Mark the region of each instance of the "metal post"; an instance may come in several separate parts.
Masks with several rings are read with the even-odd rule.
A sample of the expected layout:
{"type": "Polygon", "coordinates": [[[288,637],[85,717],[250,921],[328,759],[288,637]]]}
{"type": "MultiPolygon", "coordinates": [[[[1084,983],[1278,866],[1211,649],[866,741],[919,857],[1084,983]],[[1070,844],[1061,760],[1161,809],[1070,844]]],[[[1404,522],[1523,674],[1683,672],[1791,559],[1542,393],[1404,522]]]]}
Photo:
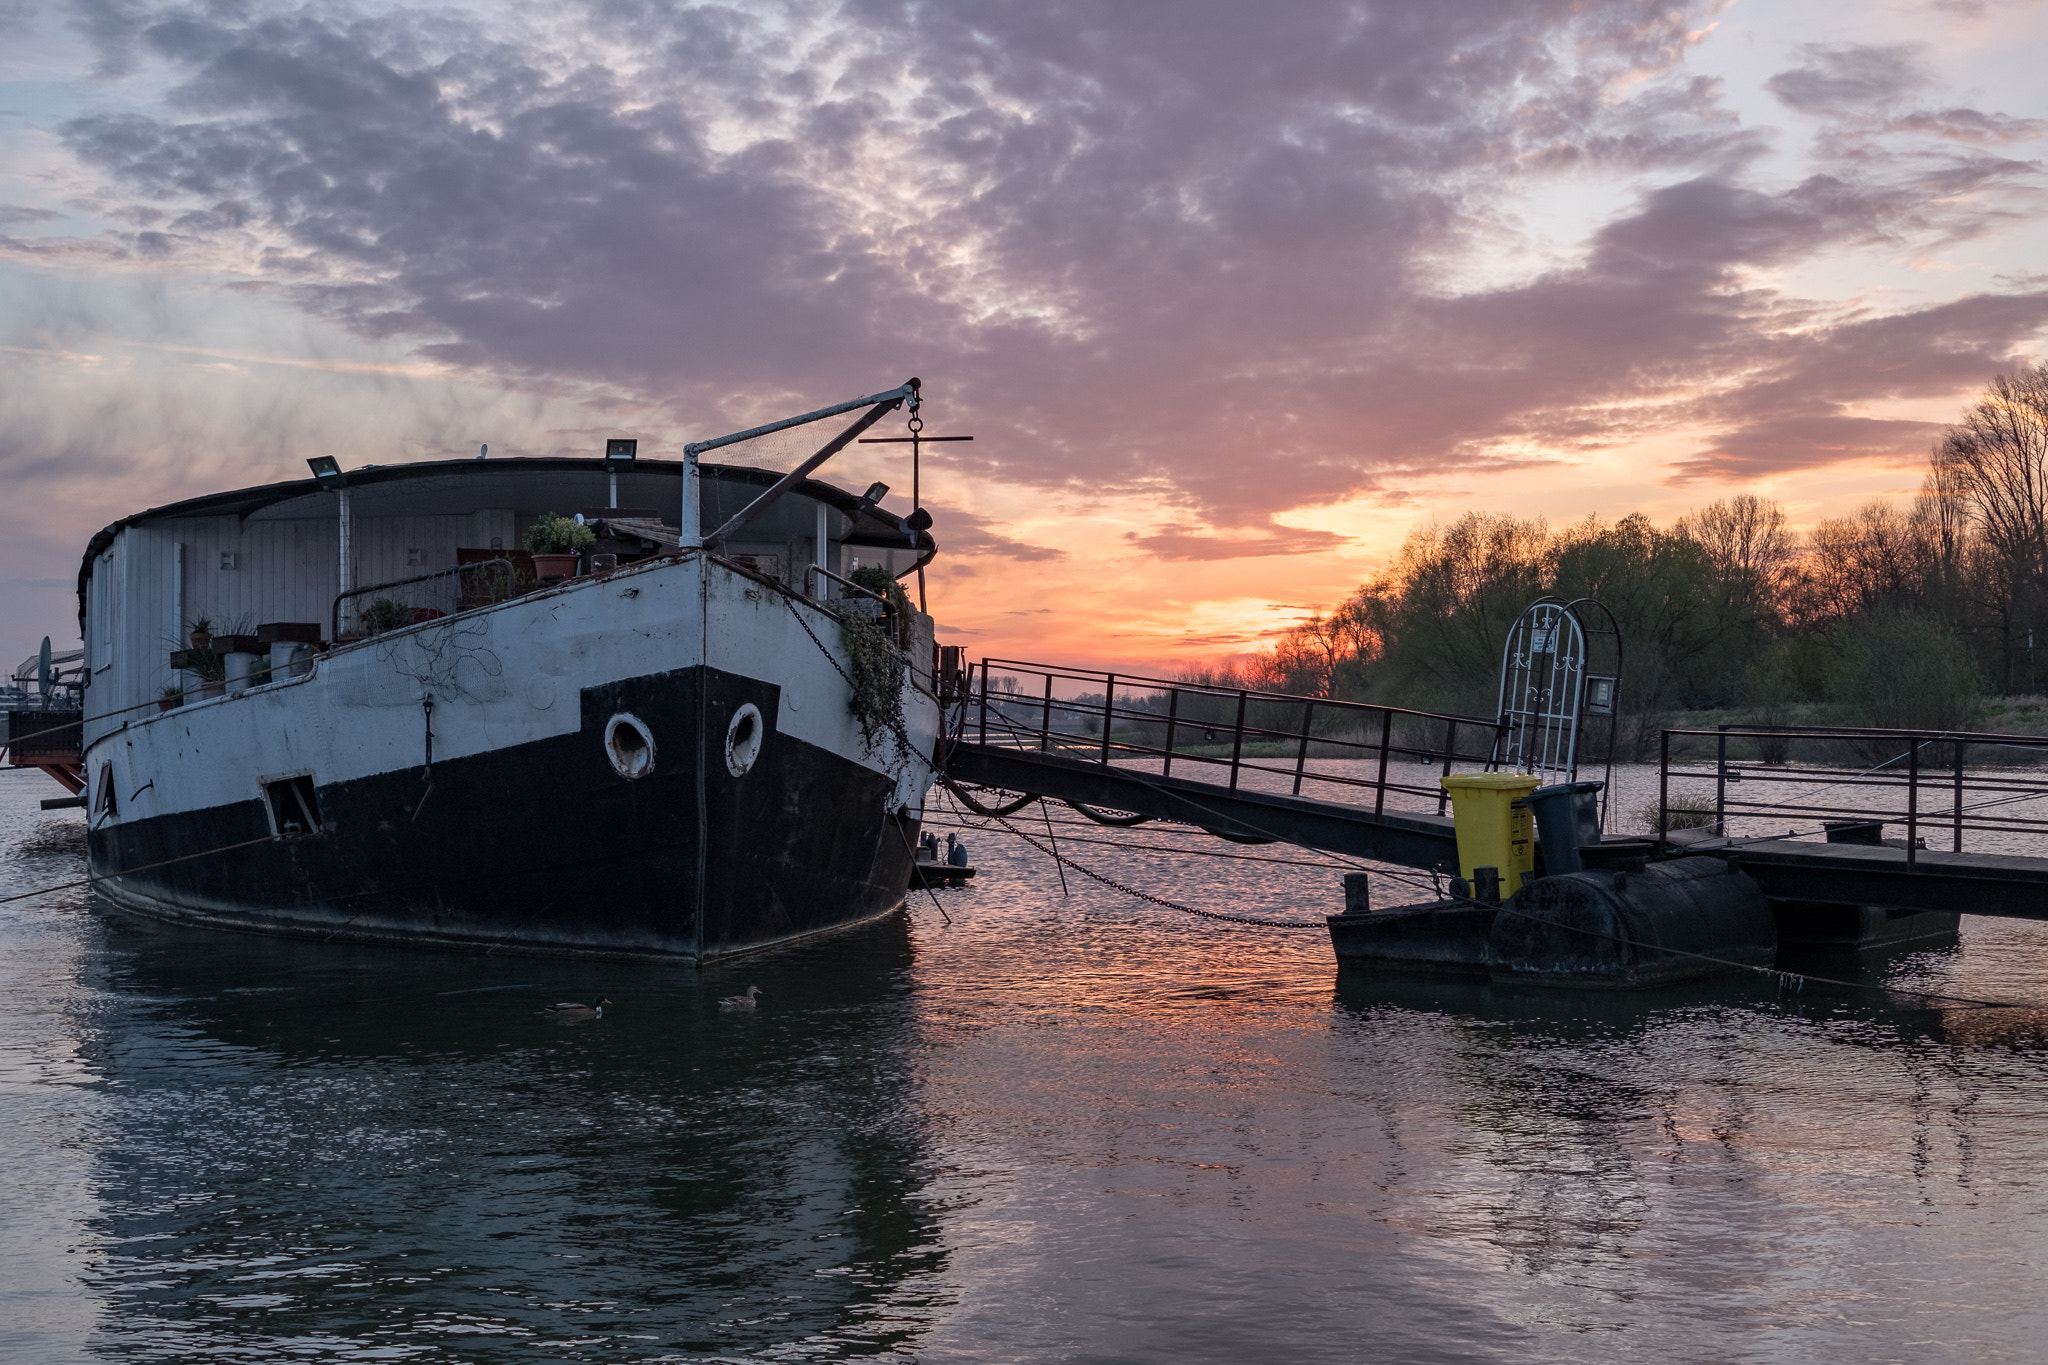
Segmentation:
{"type": "Polygon", "coordinates": [[[1101,761],[1106,766],[1110,762],[1111,730],[1113,722],[1113,705],[1114,673],[1106,675],[1101,752],[1101,761]]]}
{"type": "Polygon", "coordinates": [[[1171,761],[1174,754],[1179,688],[1174,688],[1169,691],[1169,711],[1165,741],[1165,753],[1162,766],[1162,777],[1170,776],[1171,761]]]}
{"type": "Polygon", "coordinates": [[[1298,796],[1301,792],[1306,756],[1308,751],[1312,727],[1313,699],[1304,703],[1303,729],[1297,759],[1297,765],[1293,785],[1293,794],[1298,796]]]}
{"type": "Polygon", "coordinates": [[[1042,715],[1041,740],[1041,752],[1049,752],[1050,726],[1054,680],[1049,670],[1045,676],[1044,700],[1042,715]]]}
{"type": "Polygon", "coordinates": [[[984,659],[981,663],[980,712],[980,743],[985,746],[988,741],[989,681],[988,661],[984,659]]]}
{"type": "Polygon", "coordinates": [[[1906,842],[1907,864],[1912,867],[1917,861],[1917,786],[1919,771],[1919,756],[1920,742],[1917,735],[1909,734],[1908,803],[1906,842]]]}
{"type": "MultiPolygon", "coordinates": [[[[339,554],[338,577],[338,593],[344,598],[353,590],[352,559],[352,520],[350,490],[344,486],[337,489],[339,554]]],[[[343,630],[340,618],[333,625],[338,637],[343,630]]]]}
{"type": "Polygon", "coordinates": [[[1727,770],[1726,755],[1727,724],[1718,726],[1720,732],[1717,738],[1717,779],[1715,813],[1715,834],[1727,838],[1725,810],[1725,790],[1727,770]]]}
{"type": "Polygon", "coordinates": [[[697,454],[686,448],[682,472],[682,485],[679,516],[679,548],[686,549],[701,547],[703,539],[700,503],[700,489],[697,454]]]}
{"type": "MultiPolygon", "coordinates": [[[[1455,720],[1447,721],[1447,729],[1442,776],[1450,775],[1455,754],[1455,737],[1457,725],[1455,720]]],[[[1447,791],[1440,782],[1437,815],[1443,815],[1449,799],[1447,791]]]]}
{"type": "MultiPolygon", "coordinates": [[[[830,567],[827,563],[829,536],[828,507],[822,500],[814,504],[814,565],[822,572],[830,567]]],[[[831,590],[821,573],[813,576],[814,594],[818,600],[823,600],[831,590]]]]}
{"type": "Polygon", "coordinates": [[[1965,742],[1959,739],[1954,742],[1954,759],[1953,778],[1954,782],[1953,853],[1963,852],[1963,799],[1965,742]]]}
{"type": "Polygon", "coordinates": [[[1392,710],[1382,707],[1383,721],[1374,812],[1376,818],[1383,814],[1391,734],[1392,710]]]}
{"type": "Polygon", "coordinates": [[[1247,697],[1247,691],[1240,689],[1239,696],[1233,740],[1229,789],[1234,791],[1238,788],[1239,768],[1242,747],[1247,697]]]}
{"type": "Polygon", "coordinates": [[[1658,851],[1660,855],[1666,850],[1668,829],[1668,784],[1670,753],[1670,731],[1665,730],[1661,732],[1659,799],[1657,829],[1658,851]]]}

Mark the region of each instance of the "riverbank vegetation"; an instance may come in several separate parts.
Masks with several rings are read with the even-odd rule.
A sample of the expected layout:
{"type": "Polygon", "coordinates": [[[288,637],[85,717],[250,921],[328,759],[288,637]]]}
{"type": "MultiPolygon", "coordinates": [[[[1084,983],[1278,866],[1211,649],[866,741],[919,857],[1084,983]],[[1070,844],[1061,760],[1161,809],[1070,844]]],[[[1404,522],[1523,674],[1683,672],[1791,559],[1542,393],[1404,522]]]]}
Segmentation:
{"type": "Polygon", "coordinates": [[[1974,407],[1936,443],[1920,492],[1909,501],[1879,499],[1798,536],[1778,503],[1749,493],[1720,500],[1661,527],[1640,514],[1553,528],[1540,521],[1477,512],[1414,532],[1387,570],[1284,634],[1273,650],[1241,667],[1206,671],[1204,681],[1480,715],[1495,710],[1502,640],[1514,617],[1537,596],[1596,597],[1616,615],[1628,651],[1620,707],[1625,751],[1648,744],[1674,713],[1714,711],[1745,723],[1820,723],[1942,728],[1983,724],[1988,706],[2042,691],[2035,641],[2048,650],[2048,365],[1995,378],[1974,407]]]}

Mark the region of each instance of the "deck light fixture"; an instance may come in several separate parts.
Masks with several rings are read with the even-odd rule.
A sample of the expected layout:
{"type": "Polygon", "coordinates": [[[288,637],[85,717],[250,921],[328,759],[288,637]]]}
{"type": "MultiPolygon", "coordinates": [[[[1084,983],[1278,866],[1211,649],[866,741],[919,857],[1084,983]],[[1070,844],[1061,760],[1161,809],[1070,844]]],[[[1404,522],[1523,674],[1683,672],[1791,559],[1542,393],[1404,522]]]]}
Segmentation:
{"type": "Polygon", "coordinates": [[[310,457],[307,462],[318,483],[324,488],[337,489],[344,485],[345,479],[337,459],[331,456],[310,457]]]}
{"type": "Polygon", "coordinates": [[[633,462],[637,456],[637,439],[625,438],[608,438],[604,458],[606,464],[612,466],[633,462]]]}
{"type": "Polygon", "coordinates": [[[869,506],[875,506],[890,491],[888,485],[878,481],[870,485],[863,495],[862,504],[869,506]]]}

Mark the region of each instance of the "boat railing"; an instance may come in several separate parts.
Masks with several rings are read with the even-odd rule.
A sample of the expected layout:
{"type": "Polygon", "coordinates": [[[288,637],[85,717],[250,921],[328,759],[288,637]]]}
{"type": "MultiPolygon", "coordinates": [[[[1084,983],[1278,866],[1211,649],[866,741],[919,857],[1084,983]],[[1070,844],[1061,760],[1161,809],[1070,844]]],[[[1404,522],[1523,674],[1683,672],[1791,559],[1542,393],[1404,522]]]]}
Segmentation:
{"type": "MultiPolygon", "coordinates": [[[[374,595],[388,595],[393,591],[482,570],[493,570],[486,580],[486,591],[492,594],[491,601],[509,600],[519,595],[516,564],[510,558],[494,558],[460,565],[398,580],[352,589],[337,595],[333,601],[330,613],[330,640],[340,641],[343,604],[353,599],[374,595]]],[[[414,623],[450,613],[446,607],[416,607],[406,603],[399,603],[413,613],[414,623]]],[[[458,590],[454,605],[455,610],[463,609],[463,592],[458,590]]]]}
{"type": "Polygon", "coordinates": [[[887,597],[821,565],[814,564],[807,566],[805,573],[805,594],[814,600],[819,600],[816,579],[820,577],[831,580],[854,593],[881,603],[887,608],[888,602],[887,597]]]}

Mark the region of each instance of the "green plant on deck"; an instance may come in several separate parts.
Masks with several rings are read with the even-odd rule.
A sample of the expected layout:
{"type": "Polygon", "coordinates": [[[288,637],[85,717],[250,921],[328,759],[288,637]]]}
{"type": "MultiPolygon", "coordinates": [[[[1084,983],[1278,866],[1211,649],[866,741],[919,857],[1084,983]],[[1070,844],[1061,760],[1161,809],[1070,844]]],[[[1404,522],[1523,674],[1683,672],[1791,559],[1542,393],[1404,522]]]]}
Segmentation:
{"type": "Polygon", "coordinates": [[[359,618],[360,624],[367,634],[374,635],[401,628],[413,624],[412,610],[389,598],[380,596],[372,599],[359,618]]]}
{"type": "Polygon", "coordinates": [[[210,649],[204,650],[193,649],[187,652],[188,667],[199,676],[202,682],[220,682],[225,680],[225,655],[210,649]]]}
{"type": "Polygon", "coordinates": [[[857,568],[849,577],[862,587],[886,598],[889,610],[886,619],[867,614],[875,604],[872,598],[855,597],[828,604],[839,621],[853,686],[848,708],[860,726],[865,746],[872,752],[881,736],[897,734],[904,726],[903,697],[906,663],[899,638],[908,630],[909,602],[901,586],[880,566],[857,568]],[[893,620],[898,638],[892,639],[887,620],[893,620]]]}
{"type": "Polygon", "coordinates": [[[593,530],[569,517],[550,512],[542,514],[524,533],[524,543],[529,552],[537,554],[564,554],[580,552],[594,543],[597,536],[593,530]]]}
{"type": "Polygon", "coordinates": [[[1655,803],[1646,804],[1639,812],[1639,820],[1652,833],[1667,833],[1673,830],[1708,828],[1716,824],[1714,799],[1702,793],[1671,794],[1665,813],[1664,827],[1660,830],[1659,809],[1655,803]]]}
{"type": "Polygon", "coordinates": [[[896,626],[898,647],[909,648],[911,607],[906,592],[901,583],[885,567],[872,565],[855,568],[849,576],[853,582],[885,599],[896,626]]]}

